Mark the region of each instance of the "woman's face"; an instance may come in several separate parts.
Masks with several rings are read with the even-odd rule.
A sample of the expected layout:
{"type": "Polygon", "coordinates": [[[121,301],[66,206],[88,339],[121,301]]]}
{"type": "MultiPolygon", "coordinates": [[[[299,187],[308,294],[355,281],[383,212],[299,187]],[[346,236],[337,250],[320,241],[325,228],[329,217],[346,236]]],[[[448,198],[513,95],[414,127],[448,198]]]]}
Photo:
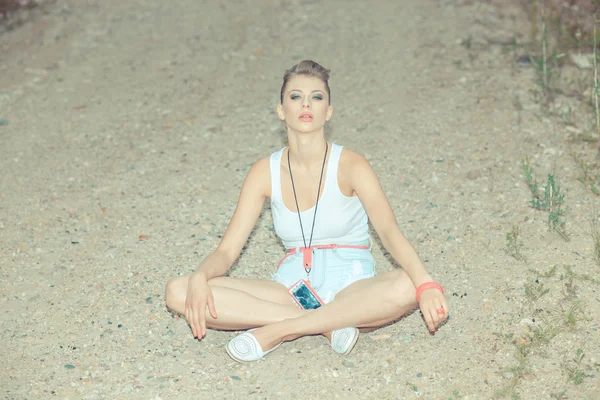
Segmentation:
{"type": "Polygon", "coordinates": [[[279,118],[284,121],[288,129],[298,132],[312,132],[322,129],[326,121],[330,121],[333,111],[333,107],[329,105],[329,100],[325,84],[319,78],[303,75],[298,75],[289,80],[284,90],[283,103],[277,106],[277,110],[279,118]]]}

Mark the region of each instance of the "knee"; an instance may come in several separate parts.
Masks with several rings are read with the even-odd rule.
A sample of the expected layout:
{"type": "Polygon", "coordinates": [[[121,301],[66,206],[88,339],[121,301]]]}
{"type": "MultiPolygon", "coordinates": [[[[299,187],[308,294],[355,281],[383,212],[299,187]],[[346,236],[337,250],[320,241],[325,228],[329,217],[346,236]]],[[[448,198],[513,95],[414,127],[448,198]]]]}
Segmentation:
{"type": "Polygon", "coordinates": [[[408,275],[402,270],[394,270],[391,274],[390,278],[391,296],[394,301],[394,303],[403,308],[409,305],[417,306],[416,297],[416,290],[412,281],[408,275]]]}
{"type": "Polygon", "coordinates": [[[181,289],[181,278],[173,278],[167,282],[165,289],[165,302],[166,306],[170,309],[175,309],[178,299],[181,295],[180,293],[181,289]]]}

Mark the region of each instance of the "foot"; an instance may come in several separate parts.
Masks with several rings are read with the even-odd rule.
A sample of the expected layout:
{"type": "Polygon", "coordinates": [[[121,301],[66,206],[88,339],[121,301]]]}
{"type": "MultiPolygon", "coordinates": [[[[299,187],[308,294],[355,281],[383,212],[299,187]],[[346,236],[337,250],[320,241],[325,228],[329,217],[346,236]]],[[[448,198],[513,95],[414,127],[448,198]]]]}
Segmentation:
{"type": "Polygon", "coordinates": [[[241,334],[230,340],[226,347],[226,350],[229,356],[236,361],[241,362],[248,362],[260,360],[269,353],[278,348],[281,344],[281,342],[277,344],[268,346],[265,345],[266,350],[263,349],[256,336],[250,332],[256,329],[252,329],[241,334]]]}
{"type": "Polygon", "coordinates": [[[331,332],[330,344],[333,350],[337,353],[345,355],[349,354],[351,352],[357,341],[359,336],[359,329],[351,327],[350,328],[346,328],[335,330],[331,332]]]}

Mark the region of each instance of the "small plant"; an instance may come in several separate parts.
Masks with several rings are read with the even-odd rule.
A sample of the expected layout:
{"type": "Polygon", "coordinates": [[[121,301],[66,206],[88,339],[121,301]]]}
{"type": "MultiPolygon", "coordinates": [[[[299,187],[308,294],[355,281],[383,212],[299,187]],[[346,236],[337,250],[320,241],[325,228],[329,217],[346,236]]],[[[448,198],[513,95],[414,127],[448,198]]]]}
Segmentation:
{"type": "Polygon", "coordinates": [[[567,377],[567,382],[571,382],[576,385],[580,385],[586,377],[586,373],[582,367],[582,362],[585,356],[584,350],[578,347],[576,355],[573,359],[565,363],[564,367],[567,377]]]}
{"type": "Polygon", "coordinates": [[[532,330],[533,334],[532,341],[537,344],[540,345],[544,344],[545,345],[550,343],[553,338],[557,336],[560,332],[560,327],[555,324],[549,319],[543,318],[542,322],[539,326],[532,330]]]}
{"type": "Polygon", "coordinates": [[[539,282],[537,279],[535,284],[525,284],[525,295],[529,301],[534,302],[549,292],[549,289],[545,288],[543,283],[536,283],[539,282]]]}
{"type": "Polygon", "coordinates": [[[593,91],[594,103],[596,119],[596,127],[598,132],[600,133],[600,114],[599,91],[598,66],[598,61],[599,57],[598,50],[596,23],[598,22],[597,15],[594,16],[593,33],[593,55],[594,77],[594,87],[593,91]]]}
{"type": "Polygon", "coordinates": [[[511,256],[517,260],[521,261],[525,261],[525,258],[521,252],[522,244],[519,238],[519,229],[518,225],[513,225],[511,232],[506,233],[507,245],[506,253],[511,256]]]}
{"type": "Polygon", "coordinates": [[[540,276],[544,278],[549,278],[554,276],[556,274],[557,266],[558,265],[554,265],[552,268],[545,273],[540,276]]]}
{"type": "Polygon", "coordinates": [[[585,316],[585,311],[583,303],[579,300],[573,302],[568,306],[561,306],[562,316],[565,326],[572,330],[574,330],[579,322],[586,319],[585,316]]]}
{"type": "Polygon", "coordinates": [[[548,61],[550,60],[553,66],[557,66],[559,57],[555,48],[552,52],[552,54],[549,58],[548,43],[548,32],[547,27],[545,7],[542,7],[542,31],[541,46],[542,54],[538,57],[534,57],[537,75],[538,76],[537,83],[540,87],[544,100],[547,104],[551,100],[554,89],[553,86],[555,78],[553,69],[551,67],[548,61]]]}
{"type": "Polygon", "coordinates": [[[572,156],[575,161],[581,169],[582,175],[577,179],[586,186],[588,186],[592,192],[597,195],[600,195],[600,176],[592,171],[592,168],[597,165],[589,165],[584,159],[580,158],[575,154],[573,152],[572,156]]]}
{"type": "Polygon", "coordinates": [[[509,398],[517,400],[521,398],[519,394],[516,389],[519,384],[525,375],[528,371],[528,368],[524,362],[519,362],[519,364],[511,367],[507,368],[504,374],[510,377],[510,379],[505,386],[495,392],[494,397],[495,399],[500,398],[509,398]]]}
{"type": "Polygon", "coordinates": [[[533,176],[533,170],[527,158],[522,161],[522,166],[526,181],[534,199],[530,200],[531,206],[537,210],[548,211],[548,221],[550,229],[555,231],[565,240],[569,239],[565,229],[565,222],[560,220],[564,213],[561,207],[564,201],[564,194],[561,193],[559,185],[556,182],[553,174],[548,174],[547,179],[547,183],[543,189],[543,194],[541,193],[533,176]]]}
{"type": "Polygon", "coordinates": [[[598,223],[598,219],[596,215],[594,215],[590,222],[591,233],[593,241],[593,252],[594,258],[597,264],[600,265],[600,227],[598,223]]]}
{"type": "Polygon", "coordinates": [[[420,397],[421,396],[421,392],[419,391],[417,386],[409,382],[406,382],[406,385],[411,389],[413,393],[416,397],[420,397]]]}
{"type": "Polygon", "coordinates": [[[564,280],[563,288],[562,292],[563,296],[563,300],[572,300],[576,298],[577,294],[578,286],[574,282],[574,278],[575,276],[570,269],[569,267],[568,273],[564,280]]]}

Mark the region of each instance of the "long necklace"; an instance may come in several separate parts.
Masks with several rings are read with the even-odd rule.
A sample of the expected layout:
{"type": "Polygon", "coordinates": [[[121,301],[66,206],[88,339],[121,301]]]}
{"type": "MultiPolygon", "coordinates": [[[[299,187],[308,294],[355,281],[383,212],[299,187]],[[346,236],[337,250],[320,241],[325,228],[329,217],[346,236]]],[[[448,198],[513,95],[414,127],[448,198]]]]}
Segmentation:
{"type": "Polygon", "coordinates": [[[306,240],[303,229],[302,220],[300,215],[298,202],[293,178],[290,161],[289,150],[287,159],[294,196],[295,201],[304,245],[303,253],[304,255],[304,268],[307,274],[307,279],[309,276],[309,274],[312,267],[312,257],[306,253],[311,252],[310,247],[312,243],[313,236],[320,193],[321,186],[323,175],[325,163],[328,151],[328,144],[326,141],[326,148],[321,170],[317,196],[313,218],[310,237],[309,242],[307,247],[306,240]]]}

